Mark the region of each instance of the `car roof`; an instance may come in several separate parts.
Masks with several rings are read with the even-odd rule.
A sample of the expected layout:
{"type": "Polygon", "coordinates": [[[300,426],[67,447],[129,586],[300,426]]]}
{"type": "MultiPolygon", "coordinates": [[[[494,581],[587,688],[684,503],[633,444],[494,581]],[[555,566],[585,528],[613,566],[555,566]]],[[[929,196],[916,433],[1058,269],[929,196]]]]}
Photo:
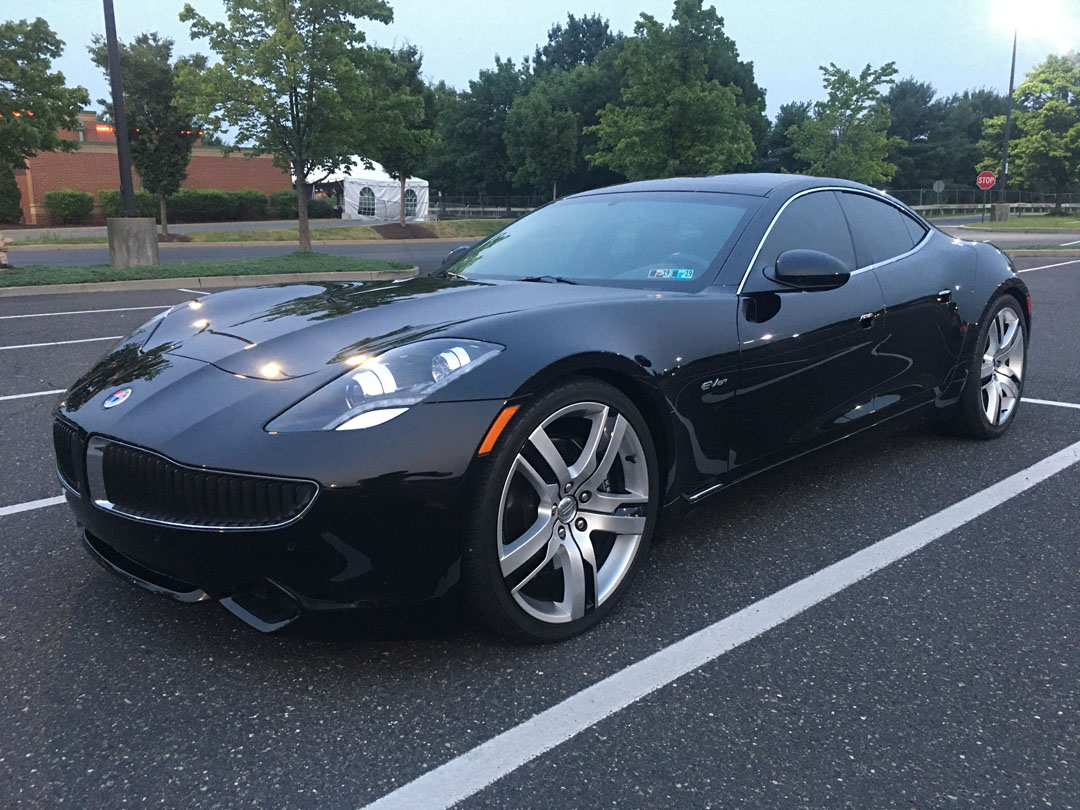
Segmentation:
{"type": "Polygon", "coordinates": [[[870,187],[847,180],[774,173],[742,173],[699,177],[682,177],[632,182],[584,192],[572,196],[581,197],[603,194],[646,191],[669,191],[686,192],[690,191],[728,193],[767,197],[780,192],[785,196],[807,189],[823,186],[838,186],[870,191],[874,191],[870,187]]]}

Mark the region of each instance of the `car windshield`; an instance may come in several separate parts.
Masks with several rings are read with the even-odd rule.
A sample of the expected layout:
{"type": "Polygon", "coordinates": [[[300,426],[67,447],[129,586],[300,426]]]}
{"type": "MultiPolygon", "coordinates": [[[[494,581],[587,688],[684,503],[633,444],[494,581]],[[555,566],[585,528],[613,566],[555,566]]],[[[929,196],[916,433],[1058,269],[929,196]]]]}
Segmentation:
{"type": "Polygon", "coordinates": [[[759,202],[755,197],[707,192],[623,192],[572,198],[544,207],[493,235],[447,268],[450,272],[470,278],[516,279],[695,291],[708,283],[759,202]]]}

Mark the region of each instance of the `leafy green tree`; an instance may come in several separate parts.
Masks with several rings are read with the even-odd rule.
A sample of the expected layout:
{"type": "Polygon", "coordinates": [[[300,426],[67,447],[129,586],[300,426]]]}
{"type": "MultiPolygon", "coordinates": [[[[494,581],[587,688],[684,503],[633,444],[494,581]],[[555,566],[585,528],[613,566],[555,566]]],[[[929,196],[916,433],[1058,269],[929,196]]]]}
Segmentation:
{"type": "Polygon", "coordinates": [[[378,102],[381,112],[377,126],[372,134],[372,144],[364,154],[380,162],[391,176],[399,180],[400,190],[399,222],[403,227],[406,221],[405,204],[406,179],[416,175],[432,145],[436,111],[435,92],[423,82],[421,74],[422,56],[418,48],[408,45],[396,50],[385,52],[384,70],[386,74],[380,83],[382,94],[378,102]]]}
{"type": "Polygon", "coordinates": [[[507,194],[511,191],[514,168],[509,156],[504,138],[506,123],[513,101],[523,90],[523,76],[510,59],[503,60],[496,56],[494,69],[481,70],[477,79],[471,80],[467,91],[457,92],[445,87],[435,88],[437,119],[435,134],[436,141],[420,173],[438,188],[455,193],[478,194],[507,194]]]}
{"type": "Polygon", "coordinates": [[[889,111],[881,96],[880,87],[891,83],[896,70],[894,63],[890,62],[877,69],[868,64],[857,77],[832,63],[827,67],[821,67],[827,92],[827,100],[815,103],[812,117],[789,129],[789,136],[796,149],[795,157],[809,164],[808,173],[848,179],[868,184],[887,182],[897,169],[888,159],[889,151],[896,141],[888,136],[890,120],[889,111]]]}
{"type": "Polygon", "coordinates": [[[622,35],[611,31],[607,20],[597,15],[577,17],[569,13],[566,24],[557,23],[549,29],[547,44],[536,48],[532,64],[532,74],[536,77],[543,77],[555,70],[569,71],[580,65],[590,65],[596,63],[601,54],[623,39],[622,35]]]}
{"type": "Polygon", "coordinates": [[[940,130],[935,136],[932,132],[931,140],[935,148],[927,158],[932,168],[929,173],[953,186],[969,186],[974,184],[978,171],[976,167],[983,154],[980,144],[985,119],[1005,114],[1006,97],[994,90],[982,88],[964,91],[940,101],[941,107],[940,130]]]}
{"type": "Polygon", "coordinates": [[[935,103],[936,91],[930,83],[918,81],[913,76],[895,82],[882,99],[889,110],[890,122],[888,133],[890,137],[889,160],[897,167],[892,178],[892,187],[905,189],[928,188],[938,178],[934,176],[935,167],[931,159],[937,147],[936,139],[940,132],[943,111],[941,103],[935,103]]]}
{"type": "Polygon", "coordinates": [[[672,25],[665,26],[644,12],[635,26],[635,37],[626,41],[616,63],[624,78],[620,104],[608,104],[600,113],[600,124],[589,129],[599,137],[598,149],[588,157],[594,164],[607,166],[632,180],[653,177],[720,173],[751,162],[755,149],[752,130],[738,104],[739,87],[709,78],[710,66],[718,62],[717,50],[735,50],[732,41],[723,34],[723,22],[712,9],[703,12],[701,0],[676,0],[672,25]]]}
{"type": "Polygon", "coordinates": [[[308,178],[319,172],[332,172],[347,163],[356,153],[364,154],[363,134],[377,129],[379,109],[377,89],[372,79],[377,74],[379,55],[364,45],[365,36],[357,26],[359,19],[390,23],[393,11],[384,0],[224,0],[227,23],[209,21],[187,3],[179,18],[190,23],[192,38],[206,38],[221,61],[202,72],[182,71],[182,101],[194,112],[208,116],[215,129],[223,121],[236,128],[236,142],[251,145],[255,153],[271,153],[278,167],[293,172],[297,192],[300,252],[311,252],[308,213],[308,178]]]}
{"type": "Polygon", "coordinates": [[[52,62],[62,54],[64,44],[50,28],[45,20],[38,18],[31,22],[25,20],[0,22],[0,166],[7,170],[25,168],[27,159],[42,151],[72,151],[78,148],[78,141],[60,139],[57,134],[59,129],[75,130],[77,123],[77,113],[90,102],[86,89],[81,87],[66,87],[64,74],[51,70],[52,62]]]}
{"type": "MultiPolygon", "coordinates": [[[[1016,134],[1011,141],[1009,179],[1029,188],[1051,188],[1055,195],[1055,213],[1063,213],[1062,196],[1069,187],[1080,181],[1080,66],[1069,56],[1051,55],[1029,73],[1014,93],[1016,134]]],[[[997,116],[985,121],[983,146],[987,155],[979,169],[1000,169],[1000,151],[1004,127],[1004,116],[997,116]]]]}
{"type": "Polygon", "coordinates": [[[796,148],[789,137],[791,128],[802,124],[811,117],[812,102],[790,102],[780,106],[775,120],[770,128],[765,144],[764,156],[758,162],[758,169],[762,171],[790,173],[805,173],[809,167],[806,162],[795,157],[796,148]]]}
{"type": "Polygon", "coordinates": [[[19,223],[22,217],[21,202],[21,193],[16,180],[13,169],[9,166],[0,165],[0,223],[19,223]]]}
{"type": "MultiPolygon", "coordinates": [[[[186,177],[193,144],[197,136],[197,125],[191,113],[176,104],[175,71],[179,68],[172,63],[173,40],[152,32],[141,34],[129,45],[119,44],[121,71],[132,165],[138,174],[143,188],[159,198],[162,233],[168,235],[167,200],[178,191],[186,177]]],[[[89,50],[92,61],[102,69],[108,79],[109,61],[106,40],[99,35],[94,35],[89,50]]],[[[195,71],[205,69],[205,59],[197,56],[186,59],[183,64],[195,71]]],[[[112,105],[110,100],[99,99],[106,121],[112,122],[112,105]]]]}
{"type": "Polygon", "coordinates": [[[551,186],[553,199],[557,198],[557,181],[573,170],[576,164],[580,128],[577,117],[567,109],[554,109],[545,89],[537,87],[527,95],[515,99],[508,115],[505,139],[510,159],[515,169],[514,181],[520,185],[551,186]]]}

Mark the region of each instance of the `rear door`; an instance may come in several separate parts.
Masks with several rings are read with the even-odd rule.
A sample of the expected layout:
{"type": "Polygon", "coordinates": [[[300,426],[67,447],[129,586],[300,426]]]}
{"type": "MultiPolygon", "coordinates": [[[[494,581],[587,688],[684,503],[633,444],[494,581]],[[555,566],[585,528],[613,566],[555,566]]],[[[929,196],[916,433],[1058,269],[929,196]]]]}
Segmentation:
{"type": "Polygon", "coordinates": [[[875,351],[883,335],[881,318],[885,303],[874,273],[853,273],[847,283],[837,289],[810,292],[790,289],[767,278],[764,273],[783,251],[800,248],[824,251],[854,268],[856,260],[851,234],[835,191],[823,190],[796,196],[782,209],[760,247],[740,291],[737,319],[741,353],[732,442],[733,469],[747,472],[862,426],[873,411],[872,399],[885,377],[882,358],[875,351]]]}
{"type": "Polygon", "coordinates": [[[966,252],[954,251],[945,256],[941,250],[926,249],[932,236],[924,225],[884,199],[857,192],[840,192],[839,197],[852,231],[858,268],[872,270],[881,286],[885,302],[884,337],[877,349],[879,361],[887,371],[887,377],[875,401],[875,408],[884,414],[888,409],[918,406],[934,398],[958,360],[964,334],[954,298],[969,287],[972,265],[957,264],[956,257],[969,258],[966,252]]]}

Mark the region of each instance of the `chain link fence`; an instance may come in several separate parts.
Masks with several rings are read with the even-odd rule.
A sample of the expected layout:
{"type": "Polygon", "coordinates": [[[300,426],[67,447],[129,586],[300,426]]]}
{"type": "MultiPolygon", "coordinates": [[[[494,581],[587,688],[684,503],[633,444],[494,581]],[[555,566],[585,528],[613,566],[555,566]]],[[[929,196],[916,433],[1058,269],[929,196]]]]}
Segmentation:
{"type": "MultiPolygon", "coordinates": [[[[930,189],[886,189],[889,195],[912,207],[921,209],[978,208],[991,203],[1007,202],[1021,210],[1042,211],[1048,210],[1056,205],[1056,195],[1048,192],[1036,192],[1009,188],[1006,193],[1006,199],[1002,200],[999,188],[984,191],[975,187],[963,187],[961,188],[946,188],[940,193],[930,189]]],[[[1080,206],[1080,193],[1064,193],[1060,199],[1064,206],[1080,206]]]]}

